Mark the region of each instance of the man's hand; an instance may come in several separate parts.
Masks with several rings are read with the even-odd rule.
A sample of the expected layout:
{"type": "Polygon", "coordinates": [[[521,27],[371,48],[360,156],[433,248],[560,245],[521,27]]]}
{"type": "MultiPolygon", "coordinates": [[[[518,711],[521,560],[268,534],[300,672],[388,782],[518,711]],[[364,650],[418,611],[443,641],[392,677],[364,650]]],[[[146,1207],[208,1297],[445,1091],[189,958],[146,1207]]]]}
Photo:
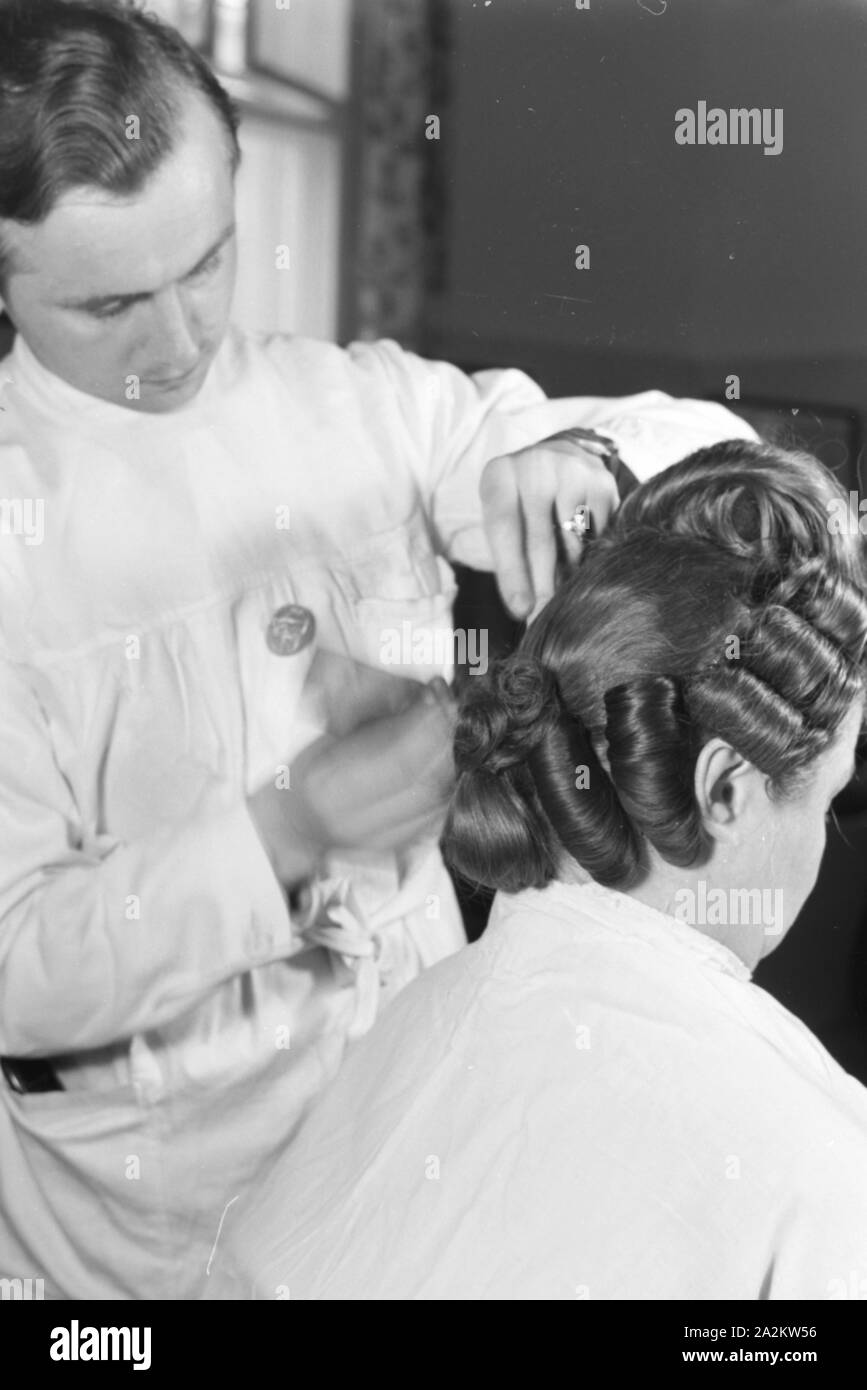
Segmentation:
{"type": "Polygon", "coordinates": [[[289,787],[265,786],[248,799],[248,808],[279,879],[288,885],[312,874],[323,855],[332,850],[395,851],[439,833],[454,780],[452,741],[455,715],[452,696],[442,679],[419,687],[416,702],[403,712],[373,719],[341,737],[325,736],[303,751],[291,766],[289,787]]]}
{"type": "Polygon", "coordinates": [[[484,522],[502,597],[509,611],[517,618],[525,618],[553,594],[558,551],[558,535],[569,559],[577,559],[581,545],[581,538],[560,529],[560,523],[570,520],[577,506],[588,506],[596,534],[601,533],[619,502],[617,488],[602,459],[569,441],[552,439],[513,454],[492,459],[485,467],[480,486],[484,522]]]}
{"type": "Polygon", "coordinates": [[[425,687],[418,681],[394,674],[390,670],[360,662],[347,655],[319,649],[314,656],[301,698],[298,715],[331,736],[342,737],[361,725],[386,716],[400,714],[412,706],[423,696],[425,687]]]}

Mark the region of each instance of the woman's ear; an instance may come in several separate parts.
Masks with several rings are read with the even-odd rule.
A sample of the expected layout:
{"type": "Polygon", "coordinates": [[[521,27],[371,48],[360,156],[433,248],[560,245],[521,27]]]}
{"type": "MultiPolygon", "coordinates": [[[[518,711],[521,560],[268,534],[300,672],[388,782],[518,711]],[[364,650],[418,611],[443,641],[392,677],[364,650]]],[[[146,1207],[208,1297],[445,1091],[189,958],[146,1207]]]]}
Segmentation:
{"type": "Polygon", "coordinates": [[[704,828],[708,834],[717,841],[732,843],[741,840],[745,817],[754,802],[755,796],[763,780],[755,768],[722,739],[714,738],[704,745],[697,759],[694,778],[695,797],[704,828]]]}

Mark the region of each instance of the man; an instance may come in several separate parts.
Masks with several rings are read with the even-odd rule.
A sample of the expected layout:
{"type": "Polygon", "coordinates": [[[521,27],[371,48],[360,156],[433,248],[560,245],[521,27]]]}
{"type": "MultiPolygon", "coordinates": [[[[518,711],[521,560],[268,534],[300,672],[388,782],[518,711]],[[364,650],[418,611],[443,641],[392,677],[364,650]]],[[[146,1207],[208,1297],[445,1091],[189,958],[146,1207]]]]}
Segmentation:
{"type": "Polygon", "coordinates": [[[103,0],[30,0],[0,6],[0,286],[19,338],[1,368],[0,485],[9,523],[0,537],[0,687],[5,732],[0,760],[0,1259],[5,1277],[43,1276],[48,1297],[187,1297],[197,1287],[226,1207],[292,1134],[354,1037],[368,1030],[379,1007],[422,968],[461,944],[461,919],[435,844],[451,776],[449,704],[428,666],[381,667],[383,633],[430,633],[448,622],[454,587],[448,558],[495,569],[511,610],[525,616],[553,587],[557,525],[585,503],[602,526],[617,497],[604,465],[567,439],[538,444],[572,426],[607,425],[639,475],[744,427],[719,407],[674,402],[653,392],[626,402],[550,401],[520,372],[483,372],[473,379],[384,343],[349,348],[280,337],[261,343],[226,328],[235,270],[234,174],[238,158],[235,112],[206,66],[169,28],[103,0]]]}

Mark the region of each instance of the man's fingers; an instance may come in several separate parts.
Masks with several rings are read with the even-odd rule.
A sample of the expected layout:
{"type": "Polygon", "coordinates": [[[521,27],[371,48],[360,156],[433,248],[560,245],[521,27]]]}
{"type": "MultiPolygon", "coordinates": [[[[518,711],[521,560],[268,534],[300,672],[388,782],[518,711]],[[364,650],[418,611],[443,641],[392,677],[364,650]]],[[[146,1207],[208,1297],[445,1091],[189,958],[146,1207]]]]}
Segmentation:
{"type": "Polygon", "coordinates": [[[585,478],[580,493],[576,494],[573,480],[568,477],[561,480],[555,505],[558,527],[565,556],[570,564],[574,564],[580,557],[584,541],[589,533],[599,535],[604,531],[617,507],[619,499],[616,484],[608,471],[601,471],[585,478]],[[566,529],[562,528],[565,522],[573,523],[566,529]]]}
{"type": "Polygon", "coordinates": [[[526,490],[522,500],[523,504],[526,553],[533,589],[534,606],[546,602],[554,592],[558,555],[557,544],[556,521],[550,493],[534,490],[526,490]]]}
{"type": "Polygon", "coordinates": [[[591,513],[589,505],[583,502],[576,505],[574,497],[574,488],[561,486],[555,505],[555,523],[563,552],[569,564],[575,564],[580,557],[584,536],[586,535],[591,513]],[[564,523],[575,521],[575,529],[564,527],[564,523]],[[576,511],[581,509],[576,517],[576,511]]]}
{"type": "Polygon", "coordinates": [[[333,734],[342,736],[370,719],[399,713],[408,708],[422,694],[419,683],[372,666],[366,665],[347,656],[319,649],[314,657],[302,696],[302,709],[310,716],[316,717],[323,727],[333,734]]]}
{"type": "Polygon", "coordinates": [[[505,605],[514,617],[523,619],[530,610],[533,600],[532,580],[524,557],[524,537],[521,507],[516,479],[506,460],[494,460],[486,469],[482,481],[481,494],[485,527],[500,591],[505,605]]]}
{"type": "Polygon", "coordinates": [[[587,482],[585,492],[593,523],[594,534],[599,535],[604,531],[619,505],[619,493],[614,477],[601,465],[587,482]]]}
{"type": "Polygon", "coordinates": [[[485,524],[501,594],[511,613],[525,619],[554,593],[557,561],[562,552],[573,564],[580,556],[583,541],[591,522],[594,535],[603,532],[619,502],[616,484],[600,459],[589,453],[577,458],[574,447],[554,440],[489,462],[482,477],[481,494],[485,524]],[[561,525],[574,519],[577,508],[581,508],[573,531],[563,530],[561,525]]]}

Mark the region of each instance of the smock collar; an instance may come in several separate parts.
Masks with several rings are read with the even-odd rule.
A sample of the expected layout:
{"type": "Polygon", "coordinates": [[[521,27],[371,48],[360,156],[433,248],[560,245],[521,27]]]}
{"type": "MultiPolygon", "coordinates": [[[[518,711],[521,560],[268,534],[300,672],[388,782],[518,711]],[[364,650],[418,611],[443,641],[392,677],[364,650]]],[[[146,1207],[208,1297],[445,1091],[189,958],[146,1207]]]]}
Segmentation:
{"type": "Polygon", "coordinates": [[[554,882],[543,890],[530,890],[518,895],[526,907],[535,899],[534,909],[563,918],[573,917],[577,914],[592,920],[624,937],[639,937],[660,950],[683,957],[690,957],[697,963],[717,969],[739,981],[751,980],[752,971],[731,949],[688,923],[647,905],[629,894],[603,886],[592,880],[579,883],[554,882]]]}
{"type": "Polygon", "coordinates": [[[140,427],[144,425],[156,431],[176,429],[179,423],[196,424],[207,418],[217,387],[215,379],[221,374],[221,360],[230,351],[229,334],[224,340],[197,395],[190,401],[169,412],[161,413],[133,410],[85,393],[53,373],[42,364],[19,333],[5,362],[11,385],[6,389],[19,391],[46,416],[63,420],[67,428],[96,427],[103,429],[128,426],[132,420],[140,427]]]}

